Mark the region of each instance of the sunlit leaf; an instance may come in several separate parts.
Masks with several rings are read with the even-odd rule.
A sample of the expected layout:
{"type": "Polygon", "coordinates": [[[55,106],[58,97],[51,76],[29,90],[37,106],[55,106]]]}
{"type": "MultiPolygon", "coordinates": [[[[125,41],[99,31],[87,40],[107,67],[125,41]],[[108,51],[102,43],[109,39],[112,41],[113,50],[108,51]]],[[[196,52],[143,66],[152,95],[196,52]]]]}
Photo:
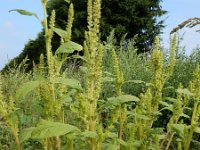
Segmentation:
{"type": "Polygon", "coordinates": [[[73,55],[72,58],[76,59],[80,59],[86,62],[88,61],[82,56],[78,55],[73,55]]]}
{"type": "Polygon", "coordinates": [[[9,10],[9,12],[14,12],[12,11],[20,13],[22,15],[33,16],[40,21],[40,19],[36,13],[31,12],[21,9],[11,9],[13,10],[9,10]]]}
{"type": "Polygon", "coordinates": [[[124,83],[130,83],[141,84],[146,83],[144,81],[140,80],[129,80],[124,83]]]}
{"type": "Polygon", "coordinates": [[[168,102],[160,101],[159,103],[164,106],[169,107],[171,105],[167,103],[168,102]]]}
{"type": "Polygon", "coordinates": [[[38,126],[34,128],[31,134],[31,138],[40,139],[48,138],[58,136],[65,135],[69,133],[81,131],[76,127],[71,125],[58,122],[54,122],[43,120],[38,124],[38,126]]]}
{"type": "Polygon", "coordinates": [[[23,130],[22,131],[20,135],[20,141],[23,142],[31,138],[31,135],[32,133],[35,128],[36,127],[29,127],[31,128],[27,128],[23,130]]]}
{"type": "Polygon", "coordinates": [[[118,141],[121,145],[126,146],[127,146],[127,144],[124,140],[120,139],[118,139],[118,141]]]}
{"type": "Polygon", "coordinates": [[[169,111],[173,112],[173,106],[171,105],[167,106],[169,107],[165,107],[160,110],[160,111],[167,110],[171,110],[169,111]]]}
{"type": "Polygon", "coordinates": [[[173,103],[177,101],[177,99],[169,97],[165,97],[164,99],[169,101],[173,103]]]}
{"type": "Polygon", "coordinates": [[[189,96],[193,96],[193,92],[192,94],[188,89],[184,88],[186,89],[177,89],[177,93],[184,94],[189,96]]]}
{"type": "Polygon", "coordinates": [[[67,34],[67,32],[66,31],[59,28],[54,28],[54,32],[58,34],[60,37],[64,38],[67,34]]]}
{"type": "Polygon", "coordinates": [[[83,136],[87,138],[97,138],[98,136],[99,135],[95,132],[90,131],[86,131],[82,133],[83,136]]]}
{"type": "Polygon", "coordinates": [[[122,95],[120,96],[108,98],[108,102],[113,105],[117,105],[122,104],[128,102],[138,102],[139,100],[139,98],[135,96],[131,95],[122,95]]]}
{"type": "Polygon", "coordinates": [[[16,94],[16,99],[18,100],[23,97],[27,95],[28,93],[32,91],[39,86],[41,82],[39,81],[30,81],[28,82],[23,84],[17,89],[16,94]]]}
{"type": "Polygon", "coordinates": [[[176,135],[180,135],[178,136],[182,138],[184,137],[184,131],[185,125],[183,124],[172,124],[171,126],[173,130],[178,134],[176,135]]]}
{"type": "Polygon", "coordinates": [[[109,82],[114,82],[115,80],[115,78],[111,77],[104,77],[100,80],[104,83],[109,82]]]}
{"type": "Polygon", "coordinates": [[[79,51],[83,50],[83,47],[81,45],[71,41],[67,42],[63,44],[57,49],[55,53],[57,54],[62,53],[68,53],[66,54],[73,53],[75,51],[79,51]]]}
{"type": "Polygon", "coordinates": [[[185,114],[183,112],[180,116],[187,118],[189,118],[191,117],[185,114]]]}
{"type": "Polygon", "coordinates": [[[131,144],[132,147],[138,148],[142,145],[142,141],[138,141],[136,140],[132,143],[131,144]]]}
{"type": "Polygon", "coordinates": [[[70,0],[65,0],[65,2],[70,3],[70,0]]]}
{"type": "Polygon", "coordinates": [[[136,113],[131,114],[138,119],[146,120],[150,120],[150,118],[144,115],[136,113]]]}
{"type": "Polygon", "coordinates": [[[88,68],[84,66],[80,66],[79,68],[81,72],[82,73],[87,74],[88,72],[88,68]]]}
{"type": "Polygon", "coordinates": [[[199,133],[200,135],[200,127],[195,127],[194,132],[199,133]]]}
{"type": "Polygon", "coordinates": [[[81,85],[79,81],[75,79],[67,79],[59,77],[58,78],[54,78],[52,82],[55,83],[63,84],[71,88],[75,89],[82,90],[82,89],[81,85]]]}

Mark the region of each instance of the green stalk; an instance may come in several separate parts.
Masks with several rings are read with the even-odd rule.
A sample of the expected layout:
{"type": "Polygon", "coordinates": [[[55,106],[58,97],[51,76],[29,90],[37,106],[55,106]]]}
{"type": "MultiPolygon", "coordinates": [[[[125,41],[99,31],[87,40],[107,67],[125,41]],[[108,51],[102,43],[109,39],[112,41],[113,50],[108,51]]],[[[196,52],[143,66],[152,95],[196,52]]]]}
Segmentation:
{"type": "MultiPolygon", "coordinates": [[[[47,60],[48,68],[48,72],[50,83],[50,88],[52,99],[51,103],[53,103],[54,104],[56,100],[55,92],[55,88],[53,83],[51,83],[53,76],[54,72],[52,66],[53,68],[52,64],[53,64],[51,48],[51,40],[53,35],[52,26],[54,26],[53,20],[56,18],[52,19],[53,17],[53,13],[52,12],[52,16],[50,24],[50,29],[48,28],[47,13],[46,8],[47,0],[42,0],[43,14],[44,16],[43,25],[45,32],[45,40],[46,50],[47,60]]],[[[55,141],[56,143],[56,150],[59,150],[60,148],[60,140],[58,136],[55,141]]],[[[54,13],[54,18],[55,16],[55,11],[54,13]]],[[[47,138],[47,142],[48,144],[48,140],[47,138]]]]}
{"type": "Polygon", "coordinates": [[[49,37],[48,33],[49,33],[48,29],[47,14],[46,9],[46,5],[47,1],[46,0],[42,0],[43,14],[44,16],[43,25],[45,32],[45,38],[46,52],[47,56],[48,70],[48,75],[50,72],[49,73],[50,70],[50,44],[49,37]]]}
{"type": "Polygon", "coordinates": [[[171,142],[172,142],[172,140],[175,134],[175,132],[173,132],[166,147],[165,150],[168,150],[171,142]]]}
{"type": "Polygon", "coordinates": [[[188,138],[187,137],[188,141],[187,139],[185,150],[188,150],[189,149],[192,138],[196,124],[195,117],[196,119],[197,108],[199,107],[197,107],[198,105],[197,101],[194,105],[194,109],[192,117],[190,130],[188,138]]]}
{"type": "Polygon", "coordinates": [[[21,146],[18,134],[15,129],[11,127],[11,130],[14,136],[17,146],[18,150],[21,150],[21,146]]]}

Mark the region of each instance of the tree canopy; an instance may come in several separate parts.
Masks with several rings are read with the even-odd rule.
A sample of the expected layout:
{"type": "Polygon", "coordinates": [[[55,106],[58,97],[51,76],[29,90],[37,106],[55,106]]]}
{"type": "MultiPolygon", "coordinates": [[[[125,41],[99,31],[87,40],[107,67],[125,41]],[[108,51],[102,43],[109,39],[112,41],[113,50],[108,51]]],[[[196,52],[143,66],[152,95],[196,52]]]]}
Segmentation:
{"type": "MultiPolygon", "coordinates": [[[[159,18],[167,12],[160,7],[161,0],[114,0],[102,0],[101,11],[101,21],[100,25],[101,39],[103,42],[112,30],[115,29],[115,35],[119,43],[122,36],[127,33],[127,38],[131,38],[138,34],[136,42],[137,47],[139,52],[149,51],[152,44],[155,36],[159,34],[164,26],[163,21],[159,18]]],[[[75,11],[72,35],[72,41],[83,44],[84,38],[84,33],[87,28],[87,0],[70,0],[74,5],[74,11],[75,11]]],[[[44,42],[43,30],[35,40],[31,40],[25,46],[21,54],[10,62],[11,67],[14,61],[18,64],[20,62],[27,56],[30,60],[30,62],[34,61],[37,63],[39,59],[41,53],[44,53],[44,42]]],[[[68,11],[69,5],[66,1],[62,0],[49,0],[47,8],[49,15],[53,9],[56,11],[56,26],[64,29],[66,25],[67,21],[68,11]]],[[[60,43],[60,38],[55,34],[53,38],[53,51],[56,50],[60,43]]]]}

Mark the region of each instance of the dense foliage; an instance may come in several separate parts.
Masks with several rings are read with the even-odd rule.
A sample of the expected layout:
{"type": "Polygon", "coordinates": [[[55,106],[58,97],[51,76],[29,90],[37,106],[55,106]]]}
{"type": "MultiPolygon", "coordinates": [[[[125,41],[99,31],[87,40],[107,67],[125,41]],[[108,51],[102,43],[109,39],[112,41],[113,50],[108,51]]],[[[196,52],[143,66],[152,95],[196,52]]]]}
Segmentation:
{"type": "MultiPolygon", "coordinates": [[[[100,42],[99,33],[100,35],[100,0],[88,0],[88,28],[85,33],[85,40],[83,46],[71,41],[72,34],[72,25],[74,13],[73,4],[69,4],[68,19],[67,24],[64,30],[55,27],[55,11],[52,11],[48,22],[46,15],[46,0],[42,0],[42,4],[44,9],[44,17],[42,24],[44,27],[44,37],[45,51],[46,55],[40,55],[39,64],[34,66],[30,73],[25,71],[26,63],[26,59],[15,69],[11,69],[0,76],[0,149],[8,150],[13,149],[21,150],[24,149],[33,150],[37,149],[46,150],[60,150],[64,149],[75,150],[158,150],[166,149],[183,150],[197,150],[200,145],[199,141],[200,127],[200,68],[198,64],[200,60],[199,50],[189,57],[184,56],[177,45],[176,36],[172,37],[170,50],[164,53],[160,46],[158,36],[155,40],[153,50],[149,58],[144,54],[137,54],[137,50],[134,39],[130,39],[125,48],[122,41],[118,45],[113,31],[104,43],[100,42]],[[52,40],[54,34],[59,34],[61,43],[55,53],[52,52],[52,40]],[[66,63],[66,59],[78,59],[82,59],[84,63],[77,67],[71,64],[66,63]],[[83,56],[78,55],[73,51],[85,51],[83,56]]],[[[36,15],[28,11],[16,9],[17,12],[24,15],[36,15]]]]}
{"type": "MultiPolygon", "coordinates": [[[[163,10],[160,5],[161,0],[155,0],[151,1],[147,0],[125,0],[121,1],[117,0],[102,0],[101,12],[100,29],[101,33],[100,35],[102,41],[105,41],[111,30],[115,29],[115,36],[118,42],[124,34],[127,34],[126,39],[130,39],[136,35],[138,36],[135,46],[138,47],[138,52],[150,51],[155,36],[159,34],[164,26],[163,24],[163,20],[159,20],[161,16],[167,12],[163,10]]],[[[74,19],[72,33],[72,41],[82,44],[85,39],[85,33],[84,33],[87,28],[87,0],[73,0],[75,14],[74,19]]],[[[24,48],[21,54],[9,63],[4,69],[5,71],[9,64],[10,68],[14,63],[19,64],[27,55],[30,60],[31,65],[33,61],[37,64],[41,53],[46,54],[44,53],[45,49],[41,41],[44,41],[43,32],[38,35],[38,36],[35,40],[31,40],[24,48]]],[[[64,29],[66,25],[66,21],[69,4],[68,4],[63,0],[50,0],[47,6],[49,15],[53,9],[56,11],[56,19],[55,26],[64,29]]],[[[57,49],[60,43],[60,38],[55,34],[52,41],[53,53],[57,49]]],[[[32,68],[32,65],[29,67],[32,68]]]]}

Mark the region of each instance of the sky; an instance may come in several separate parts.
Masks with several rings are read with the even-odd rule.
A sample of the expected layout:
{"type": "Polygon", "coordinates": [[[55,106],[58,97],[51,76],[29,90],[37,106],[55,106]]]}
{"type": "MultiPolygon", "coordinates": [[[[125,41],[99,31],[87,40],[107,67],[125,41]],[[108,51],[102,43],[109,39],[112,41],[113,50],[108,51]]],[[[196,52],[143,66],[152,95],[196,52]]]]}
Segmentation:
{"type": "MultiPolygon", "coordinates": [[[[42,27],[38,20],[33,17],[19,15],[18,13],[14,12],[9,12],[9,10],[16,9],[24,9],[32,12],[36,12],[40,18],[43,18],[41,4],[41,0],[1,0],[3,1],[0,6],[0,69],[2,69],[5,64],[10,60],[20,54],[24,47],[27,42],[31,39],[36,39],[37,35],[42,29],[42,27]]],[[[167,49],[169,46],[169,34],[172,29],[182,22],[190,18],[195,17],[200,17],[200,12],[199,8],[200,4],[200,0],[164,0],[161,4],[162,8],[169,12],[163,17],[166,26],[163,30],[163,34],[161,36],[163,40],[164,45],[167,49]]],[[[199,43],[200,37],[200,33],[196,33],[195,30],[200,29],[200,26],[196,28],[192,29],[186,28],[180,31],[180,35],[184,35],[184,39],[181,44],[186,47],[186,53],[189,54],[192,50],[192,49],[196,48],[199,43]]]]}

